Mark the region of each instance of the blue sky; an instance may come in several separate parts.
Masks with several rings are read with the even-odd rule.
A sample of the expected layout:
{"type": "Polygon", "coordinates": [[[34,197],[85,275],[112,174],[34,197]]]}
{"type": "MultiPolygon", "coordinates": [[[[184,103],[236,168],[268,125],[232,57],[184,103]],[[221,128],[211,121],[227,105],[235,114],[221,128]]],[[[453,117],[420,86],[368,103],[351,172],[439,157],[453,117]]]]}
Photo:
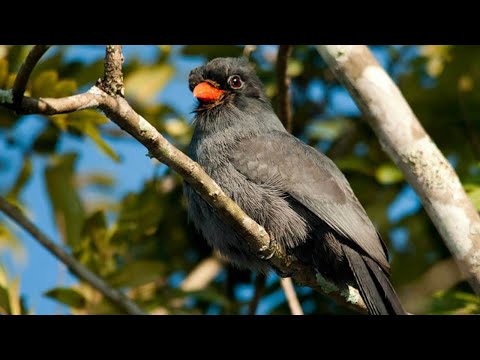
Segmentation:
{"type": "MultiPolygon", "coordinates": [[[[143,146],[133,141],[105,139],[123,160],[119,163],[114,163],[105,155],[88,139],[80,140],[70,136],[63,136],[58,150],[62,153],[74,151],[80,154],[77,165],[79,173],[86,173],[98,170],[107,171],[116,179],[114,198],[119,199],[128,192],[140,189],[143,183],[153,175],[154,167],[143,146]]],[[[11,277],[21,276],[21,293],[26,295],[28,306],[37,314],[68,313],[67,309],[42,295],[48,290],[55,287],[69,284],[76,281],[59,262],[23,231],[18,230],[19,236],[22,240],[26,255],[23,261],[15,260],[9,252],[0,254],[0,260],[6,264],[11,277]]],[[[43,231],[55,241],[61,242],[53,220],[52,212],[46,196],[43,172],[47,160],[38,156],[33,159],[34,174],[22,193],[22,199],[29,210],[29,216],[43,231]]],[[[194,102],[187,82],[189,70],[203,63],[201,58],[186,58],[177,53],[171,60],[176,64],[177,71],[174,78],[157,97],[175,108],[186,118],[191,120],[194,102]]],[[[414,192],[407,185],[389,209],[389,217],[395,222],[408,213],[418,211],[420,204],[414,192]]],[[[21,164],[21,156],[18,149],[9,148],[5,142],[6,132],[0,132],[0,152],[9,158],[13,165],[8,171],[4,171],[0,180],[0,191],[5,191],[13,183],[21,164]]],[[[11,135],[27,144],[45,125],[45,120],[36,116],[23,117],[11,135]]],[[[104,46],[74,46],[69,49],[68,56],[69,61],[78,60],[88,63],[104,57],[104,46]]],[[[159,50],[157,46],[125,46],[124,51],[126,63],[135,56],[147,62],[153,59],[159,50]]],[[[335,94],[331,112],[356,113],[358,109],[346,92],[341,91],[335,94]]],[[[259,306],[259,313],[264,313],[278,302],[283,301],[283,294],[281,290],[262,300],[259,306]]],[[[404,247],[409,237],[405,229],[399,229],[393,234],[394,246],[404,247]]],[[[251,286],[237,288],[237,295],[241,298],[247,300],[253,295],[251,286]]],[[[321,89],[314,86],[310,90],[313,96],[321,96],[321,89]]],[[[377,51],[376,55],[381,63],[385,61],[385,56],[377,51]]],[[[85,196],[94,196],[94,193],[86,193],[85,196]]],[[[216,313],[214,307],[210,313],[216,313]]],[[[10,221],[13,228],[17,229],[10,221]]]]}

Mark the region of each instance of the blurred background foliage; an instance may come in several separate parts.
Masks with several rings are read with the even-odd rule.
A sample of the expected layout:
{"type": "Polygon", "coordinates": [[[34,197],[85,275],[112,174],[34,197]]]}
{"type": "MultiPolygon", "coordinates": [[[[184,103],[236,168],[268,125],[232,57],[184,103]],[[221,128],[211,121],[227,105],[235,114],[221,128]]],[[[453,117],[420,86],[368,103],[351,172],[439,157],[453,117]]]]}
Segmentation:
{"type": "MultiPolygon", "coordinates": [[[[60,243],[86,266],[107,280],[112,286],[124,290],[147,311],[160,314],[246,314],[254,292],[254,274],[225,265],[212,282],[201,289],[190,291],[181,286],[183,280],[201,261],[212,256],[212,251],[187,221],[180,177],[163,165],[146,157],[146,150],[99,113],[89,110],[58,116],[21,116],[0,107],[0,194],[23,208],[40,228],[60,243]]],[[[312,46],[295,46],[287,69],[292,81],[293,133],[333,158],[348,178],[355,192],[386,241],[391,252],[392,280],[407,309],[412,313],[465,314],[480,312],[480,302],[461,275],[415,194],[383,151],[373,133],[346,92],[337,82],[312,46]]],[[[454,166],[473,202],[480,208],[480,46],[389,46],[370,46],[376,57],[398,84],[426,130],[454,166]]],[[[190,125],[194,103],[188,90],[187,76],[190,69],[218,56],[241,56],[244,46],[164,46],[125,46],[124,74],[127,98],[132,106],[178,147],[185,151],[191,135],[190,125]]],[[[53,267],[50,256],[4,216],[0,214],[0,313],[12,314],[39,313],[108,314],[120,312],[86,284],[77,281],[61,266],[53,267]]],[[[71,95],[88,89],[103,73],[103,46],[59,46],[51,49],[34,70],[25,94],[36,97],[57,97],[71,95]]],[[[275,75],[276,46],[257,46],[250,57],[265,85],[268,96],[277,104],[277,91],[275,75]]],[[[10,89],[21,64],[31,46],[0,46],[0,89],[10,89]]],[[[270,274],[257,310],[258,314],[288,314],[289,310],[276,275],[270,274]]],[[[330,300],[305,288],[297,287],[297,293],[306,314],[351,313],[330,300]]]]}

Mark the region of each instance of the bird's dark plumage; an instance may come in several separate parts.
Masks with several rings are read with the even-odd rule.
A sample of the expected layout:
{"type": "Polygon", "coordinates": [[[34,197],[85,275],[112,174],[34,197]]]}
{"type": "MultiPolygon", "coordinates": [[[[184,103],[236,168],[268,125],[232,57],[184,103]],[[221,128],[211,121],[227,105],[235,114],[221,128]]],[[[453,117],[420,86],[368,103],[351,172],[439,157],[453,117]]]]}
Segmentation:
{"type": "MultiPolygon", "coordinates": [[[[206,65],[192,70],[189,79],[190,88],[200,100],[194,122],[195,129],[188,152],[222,188],[247,214],[264,227],[271,237],[288,252],[295,255],[302,261],[310,264],[325,277],[335,282],[349,282],[357,285],[371,314],[401,314],[405,313],[388,279],[390,269],[385,245],[352,190],[347,180],[333,162],[317,150],[305,144],[287,132],[273,110],[264,92],[263,85],[245,59],[229,58],[216,58],[206,65]]],[[[238,266],[265,272],[269,269],[268,263],[250,251],[245,241],[216,215],[215,211],[186,183],[185,192],[190,217],[208,242],[238,266]]]]}

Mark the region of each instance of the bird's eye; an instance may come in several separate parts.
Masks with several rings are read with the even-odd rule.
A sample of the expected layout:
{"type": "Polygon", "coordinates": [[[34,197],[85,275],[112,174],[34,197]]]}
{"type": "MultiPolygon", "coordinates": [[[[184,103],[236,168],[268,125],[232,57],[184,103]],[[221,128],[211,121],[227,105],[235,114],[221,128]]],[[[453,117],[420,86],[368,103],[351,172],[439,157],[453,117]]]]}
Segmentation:
{"type": "Polygon", "coordinates": [[[228,82],[229,86],[233,89],[239,89],[243,86],[243,82],[241,79],[238,75],[234,75],[229,77],[228,82]]]}

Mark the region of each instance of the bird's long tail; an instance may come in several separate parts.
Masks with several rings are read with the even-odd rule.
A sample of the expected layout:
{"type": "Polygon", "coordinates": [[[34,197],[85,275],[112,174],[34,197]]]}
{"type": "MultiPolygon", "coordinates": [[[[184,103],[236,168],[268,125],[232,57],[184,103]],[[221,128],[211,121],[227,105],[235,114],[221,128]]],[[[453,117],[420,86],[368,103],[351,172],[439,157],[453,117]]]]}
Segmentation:
{"type": "Polygon", "coordinates": [[[343,245],[342,248],[359,288],[360,293],[367,307],[370,314],[375,315],[406,315],[407,313],[402,306],[398,297],[386,274],[379,266],[376,262],[367,256],[362,255],[350,247],[343,245]]]}

